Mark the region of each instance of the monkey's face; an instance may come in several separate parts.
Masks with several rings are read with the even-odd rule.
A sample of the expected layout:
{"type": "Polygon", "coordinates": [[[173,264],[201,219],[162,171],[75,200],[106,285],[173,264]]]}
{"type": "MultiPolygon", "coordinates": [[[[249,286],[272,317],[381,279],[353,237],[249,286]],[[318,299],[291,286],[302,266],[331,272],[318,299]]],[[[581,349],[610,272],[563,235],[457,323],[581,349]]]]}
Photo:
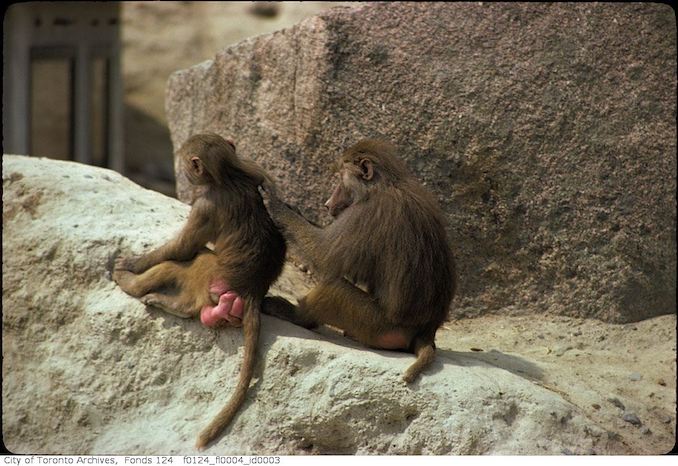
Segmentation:
{"type": "Polygon", "coordinates": [[[342,212],[353,203],[351,192],[346,186],[344,179],[345,176],[340,173],[338,182],[332,194],[325,204],[329,212],[333,217],[337,217],[342,212]]]}
{"type": "Polygon", "coordinates": [[[339,180],[331,196],[325,204],[331,216],[336,217],[347,208],[366,199],[370,190],[373,178],[373,164],[368,158],[359,158],[358,159],[349,161],[344,160],[340,161],[339,176],[339,180]]]}

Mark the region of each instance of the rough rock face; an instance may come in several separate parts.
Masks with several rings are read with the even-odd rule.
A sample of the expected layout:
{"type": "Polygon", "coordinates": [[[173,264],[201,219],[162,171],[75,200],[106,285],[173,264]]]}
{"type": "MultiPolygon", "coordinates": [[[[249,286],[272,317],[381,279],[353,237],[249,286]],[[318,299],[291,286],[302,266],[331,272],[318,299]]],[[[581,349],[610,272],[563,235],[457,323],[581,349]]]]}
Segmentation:
{"type": "MultiPolygon", "coordinates": [[[[676,301],[676,24],[673,9],[661,4],[566,4],[418,3],[375,4],[355,9],[335,9],[285,30],[250,39],[223,50],[212,60],[173,74],[169,81],[166,108],[175,149],[192,133],[211,130],[236,139],[240,153],[261,162],[279,180],[286,198],[311,219],[325,221],[322,205],[331,190],[330,163],[344,148],[364,137],[385,137],[398,145],[410,168],[437,194],[449,218],[449,232],[460,270],[460,292],[454,306],[457,315],[472,315],[497,310],[544,311],[623,322],[674,312],[676,301]]],[[[178,173],[179,198],[190,198],[185,182],[178,173]]]]}
{"type": "MultiPolygon", "coordinates": [[[[114,172],[72,163],[16,156],[3,156],[3,441],[13,453],[90,454],[196,454],[193,445],[196,433],[226,401],[239,369],[242,337],[238,329],[216,331],[202,327],[197,320],[184,320],[147,308],[120,290],[109,278],[113,260],[121,252],[138,253],[167,240],[181,227],[189,209],[184,204],[137,186],[114,172]]],[[[239,416],[221,439],[206,451],[210,454],[386,453],[391,454],[542,454],[570,452],[629,453],[629,446],[603,428],[542,381],[544,374],[539,366],[518,356],[499,353],[481,359],[471,352],[442,351],[436,363],[421,380],[408,388],[398,378],[412,360],[411,355],[365,350],[330,332],[323,336],[264,315],[257,379],[239,416]]],[[[305,280],[289,268],[273,292],[287,296],[300,291],[305,280]]]]}

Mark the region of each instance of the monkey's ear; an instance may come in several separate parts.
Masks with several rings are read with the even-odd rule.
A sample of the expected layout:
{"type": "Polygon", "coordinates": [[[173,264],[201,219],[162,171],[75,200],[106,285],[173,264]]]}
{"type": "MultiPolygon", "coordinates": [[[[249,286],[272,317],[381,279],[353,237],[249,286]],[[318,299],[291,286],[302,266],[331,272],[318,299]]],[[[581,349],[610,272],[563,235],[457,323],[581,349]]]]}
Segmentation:
{"type": "Polygon", "coordinates": [[[190,161],[191,167],[196,175],[201,176],[203,175],[204,168],[202,162],[200,158],[196,156],[190,158],[190,161]]]}
{"type": "Polygon", "coordinates": [[[367,159],[361,159],[358,164],[358,165],[361,170],[361,175],[364,180],[368,181],[373,178],[373,166],[371,161],[367,159]]]}

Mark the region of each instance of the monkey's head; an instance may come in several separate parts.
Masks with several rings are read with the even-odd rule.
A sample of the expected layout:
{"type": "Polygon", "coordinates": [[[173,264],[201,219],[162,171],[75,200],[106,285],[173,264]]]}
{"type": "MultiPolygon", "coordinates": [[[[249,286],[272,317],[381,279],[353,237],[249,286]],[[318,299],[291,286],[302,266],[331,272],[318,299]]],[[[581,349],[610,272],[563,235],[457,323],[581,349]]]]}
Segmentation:
{"type": "Polygon", "coordinates": [[[388,142],[372,139],[365,139],[350,147],[341,155],[336,164],[339,177],[339,181],[330,197],[325,204],[331,215],[335,217],[352,205],[365,201],[374,190],[381,189],[387,185],[395,183],[407,175],[407,169],[403,162],[395,156],[397,149],[388,142]]]}
{"type": "Polygon", "coordinates": [[[197,185],[213,185],[226,186],[230,184],[246,182],[256,186],[263,182],[265,175],[262,170],[252,162],[242,160],[236,155],[235,146],[233,142],[213,133],[192,135],[179,150],[179,154],[183,163],[186,176],[191,183],[197,185]]]}

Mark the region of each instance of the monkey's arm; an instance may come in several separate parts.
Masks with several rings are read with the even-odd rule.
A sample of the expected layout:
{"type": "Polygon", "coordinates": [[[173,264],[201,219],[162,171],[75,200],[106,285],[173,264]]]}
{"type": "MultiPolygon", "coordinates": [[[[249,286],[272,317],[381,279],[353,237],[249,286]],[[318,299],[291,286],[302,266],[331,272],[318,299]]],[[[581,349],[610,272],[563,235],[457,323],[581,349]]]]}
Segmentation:
{"type": "Polygon", "coordinates": [[[265,182],[260,190],[269,214],[274,222],[280,229],[283,235],[287,241],[293,244],[298,253],[310,264],[313,269],[318,270],[322,260],[318,253],[320,249],[318,246],[322,241],[323,235],[323,229],[312,223],[305,218],[298,212],[279,198],[273,185],[265,182]]]}
{"type": "Polygon", "coordinates": [[[126,258],[123,262],[127,269],[135,273],[140,273],[155,265],[168,260],[187,261],[193,258],[214,236],[211,225],[215,222],[208,216],[211,211],[208,202],[199,198],[193,205],[186,224],[177,237],[156,249],[142,255],[126,258]]]}

